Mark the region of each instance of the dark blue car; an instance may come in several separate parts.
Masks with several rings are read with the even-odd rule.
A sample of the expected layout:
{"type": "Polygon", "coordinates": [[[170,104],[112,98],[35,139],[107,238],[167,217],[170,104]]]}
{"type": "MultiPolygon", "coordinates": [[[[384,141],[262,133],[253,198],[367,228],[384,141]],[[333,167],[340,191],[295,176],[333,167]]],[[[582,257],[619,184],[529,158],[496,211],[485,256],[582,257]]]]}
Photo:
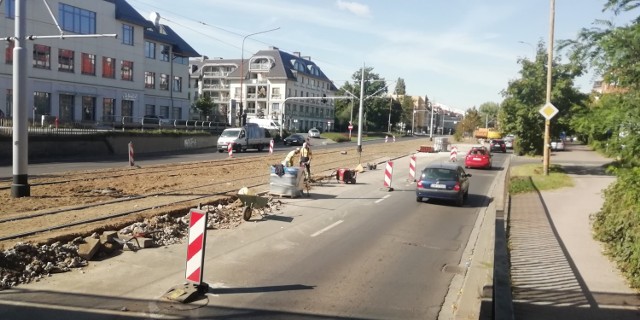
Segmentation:
{"type": "Polygon", "coordinates": [[[431,199],[439,199],[453,201],[459,206],[463,206],[465,201],[468,197],[469,183],[469,177],[472,175],[466,173],[463,168],[455,163],[437,163],[429,165],[423,169],[416,186],[416,198],[417,202],[422,202],[424,198],[431,199]]]}
{"type": "Polygon", "coordinates": [[[283,141],[284,145],[290,145],[294,146],[295,145],[299,145],[301,146],[305,141],[305,137],[299,134],[292,134],[284,139],[283,141]]]}

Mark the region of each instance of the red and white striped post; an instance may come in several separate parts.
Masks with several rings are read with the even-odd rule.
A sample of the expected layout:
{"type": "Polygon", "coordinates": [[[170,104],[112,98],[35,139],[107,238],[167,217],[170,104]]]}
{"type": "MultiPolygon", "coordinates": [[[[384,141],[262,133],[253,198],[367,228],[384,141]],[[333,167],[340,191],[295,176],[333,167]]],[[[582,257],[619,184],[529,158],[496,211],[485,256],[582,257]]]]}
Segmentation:
{"type": "Polygon", "coordinates": [[[228,154],[229,158],[233,158],[233,142],[232,142],[228,144],[228,154]]]}
{"type": "Polygon", "coordinates": [[[457,160],[457,148],[456,146],[452,146],[451,148],[450,155],[450,161],[452,162],[456,162],[457,160]]]}
{"type": "Polygon", "coordinates": [[[393,137],[393,142],[396,142],[396,139],[394,134],[393,137]]]}
{"type": "Polygon", "coordinates": [[[128,144],[128,150],[129,162],[129,166],[135,166],[134,159],[134,150],[133,143],[130,141],[128,144]]]}
{"type": "Polygon", "coordinates": [[[391,186],[392,182],[393,168],[393,162],[389,160],[386,164],[384,180],[384,188],[387,188],[388,191],[393,191],[393,189],[391,186]]]}
{"type": "Polygon", "coordinates": [[[269,153],[272,154],[273,152],[274,144],[274,140],[271,140],[270,142],[269,153]]]}
{"type": "Polygon", "coordinates": [[[385,143],[389,142],[388,141],[388,136],[385,135],[385,143]]]}
{"type": "Polygon", "coordinates": [[[186,268],[185,274],[186,280],[199,286],[203,284],[203,276],[204,254],[206,242],[207,212],[199,209],[191,209],[190,213],[188,242],[186,268]]]}
{"type": "Polygon", "coordinates": [[[416,165],[416,156],[415,154],[410,157],[409,172],[409,181],[414,182],[416,181],[415,177],[416,169],[415,171],[416,165]]]}

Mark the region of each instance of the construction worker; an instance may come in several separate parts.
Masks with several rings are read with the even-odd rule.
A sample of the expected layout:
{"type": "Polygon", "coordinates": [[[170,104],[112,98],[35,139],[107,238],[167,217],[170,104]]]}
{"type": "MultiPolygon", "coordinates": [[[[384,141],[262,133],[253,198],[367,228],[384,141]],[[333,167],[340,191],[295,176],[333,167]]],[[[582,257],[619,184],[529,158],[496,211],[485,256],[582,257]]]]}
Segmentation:
{"type": "Polygon", "coordinates": [[[304,165],[306,169],[307,175],[308,179],[309,178],[311,177],[310,170],[310,161],[312,156],[312,152],[311,152],[309,143],[305,142],[304,144],[303,142],[302,148],[300,151],[300,165],[302,166],[304,165]]]}
{"type": "Polygon", "coordinates": [[[282,162],[282,165],[286,167],[293,167],[294,163],[294,157],[299,154],[300,154],[300,148],[295,148],[297,149],[290,151],[282,162]]]}

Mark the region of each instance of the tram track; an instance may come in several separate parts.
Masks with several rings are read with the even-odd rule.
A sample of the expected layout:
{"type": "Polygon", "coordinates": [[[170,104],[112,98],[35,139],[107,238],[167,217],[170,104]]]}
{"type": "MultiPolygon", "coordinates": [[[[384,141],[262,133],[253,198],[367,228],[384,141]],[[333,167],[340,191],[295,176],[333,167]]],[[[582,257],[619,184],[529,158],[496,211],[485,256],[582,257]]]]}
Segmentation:
{"type": "MultiPolygon", "coordinates": [[[[269,184],[269,166],[280,162],[282,155],[274,155],[204,161],[152,166],[138,169],[109,169],[104,171],[64,173],[58,176],[47,175],[51,181],[35,181],[32,185],[33,193],[38,194],[38,188],[58,189],[60,194],[53,193],[42,196],[42,200],[51,199],[53,203],[50,207],[34,211],[14,210],[8,211],[0,205],[0,243],[16,242],[34,236],[62,230],[71,234],[89,225],[114,224],[118,221],[137,221],[144,215],[160,215],[174,210],[185,211],[195,203],[206,202],[213,199],[232,198],[235,192],[242,187],[249,187],[267,191],[269,184]],[[90,192],[92,186],[99,190],[108,186],[118,186],[125,178],[132,188],[123,187],[115,200],[103,195],[95,196],[90,192]],[[59,206],[54,204],[57,197],[62,198],[71,197],[83,200],[82,204],[59,206]],[[171,183],[173,177],[177,177],[180,183],[171,183]],[[192,180],[187,185],[183,182],[192,180]]],[[[352,153],[346,155],[337,149],[314,151],[312,170],[315,176],[327,175],[338,168],[353,167],[358,163],[365,163],[408,154],[408,152],[386,151],[384,147],[374,152],[352,153]]]]}

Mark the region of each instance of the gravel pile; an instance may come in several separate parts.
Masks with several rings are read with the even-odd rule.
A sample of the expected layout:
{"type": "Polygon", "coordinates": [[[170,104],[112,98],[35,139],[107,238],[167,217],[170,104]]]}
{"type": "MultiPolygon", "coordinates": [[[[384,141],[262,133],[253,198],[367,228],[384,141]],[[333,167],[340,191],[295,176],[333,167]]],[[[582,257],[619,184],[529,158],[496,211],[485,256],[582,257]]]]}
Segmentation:
{"type": "MultiPolygon", "coordinates": [[[[67,272],[73,269],[87,266],[89,262],[78,255],[78,247],[87,242],[87,238],[78,237],[67,243],[56,242],[48,245],[37,245],[29,243],[18,243],[13,248],[0,252],[0,290],[7,289],[22,284],[37,281],[56,273],[67,272]]],[[[112,255],[115,250],[122,250],[124,245],[138,239],[143,238],[152,239],[152,247],[158,247],[187,242],[186,238],[188,234],[189,214],[179,217],[167,215],[152,217],[120,229],[112,239],[104,237],[107,232],[101,235],[97,233],[91,234],[88,238],[100,239],[94,258],[105,259],[112,255]]],[[[238,200],[228,204],[222,204],[205,206],[200,209],[208,212],[207,229],[234,229],[243,222],[242,214],[243,204],[238,200]]],[[[254,209],[254,216],[258,214],[264,216],[280,210],[282,205],[280,201],[270,200],[268,206],[260,209],[254,209]]],[[[144,248],[137,246],[135,250],[144,248]]]]}

